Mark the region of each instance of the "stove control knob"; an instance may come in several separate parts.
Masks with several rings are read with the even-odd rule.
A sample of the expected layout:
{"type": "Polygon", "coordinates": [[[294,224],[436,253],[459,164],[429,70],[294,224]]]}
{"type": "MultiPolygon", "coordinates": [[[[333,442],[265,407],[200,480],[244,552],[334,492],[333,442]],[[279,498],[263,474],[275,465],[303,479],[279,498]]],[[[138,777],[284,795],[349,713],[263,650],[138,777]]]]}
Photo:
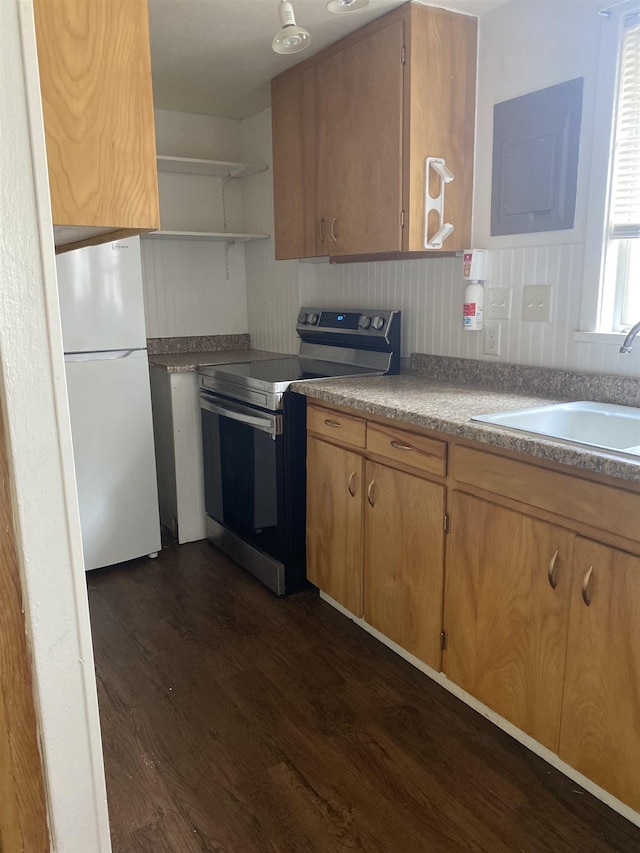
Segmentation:
{"type": "Polygon", "coordinates": [[[358,324],[359,328],[365,330],[369,328],[371,324],[371,317],[366,315],[361,315],[359,319],[358,324]]]}
{"type": "Polygon", "coordinates": [[[306,313],[304,312],[300,312],[297,319],[299,324],[303,325],[307,323],[308,317],[306,313]]]}
{"type": "Polygon", "coordinates": [[[317,324],[319,319],[319,315],[315,313],[310,313],[307,318],[307,322],[312,325],[313,325],[317,324]]]}
{"type": "Polygon", "coordinates": [[[377,316],[372,319],[372,327],[377,331],[381,330],[385,323],[384,317],[377,316]]]}

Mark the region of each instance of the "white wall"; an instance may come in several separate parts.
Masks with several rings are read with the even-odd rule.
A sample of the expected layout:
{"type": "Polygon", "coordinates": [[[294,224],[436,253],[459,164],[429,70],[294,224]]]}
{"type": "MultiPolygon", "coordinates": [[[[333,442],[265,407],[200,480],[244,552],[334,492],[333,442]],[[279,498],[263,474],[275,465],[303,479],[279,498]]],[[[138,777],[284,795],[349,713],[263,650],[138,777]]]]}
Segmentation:
{"type": "MultiPolygon", "coordinates": [[[[491,249],[491,285],[513,287],[512,321],[503,323],[501,361],[634,376],[640,376],[640,347],[629,356],[619,356],[618,346],[572,340],[579,326],[584,277],[585,231],[590,195],[591,156],[599,34],[608,21],[596,13],[602,3],[585,0],[517,0],[480,18],[479,66],[474,211],[474,245],[491,249]],[[579,76],[585,80],[575,228],[571,230],[493,238],[489,236],[493,113],[495,103],[579,76]],[[525,284],[553,285],[552,318],[550,324],[521,322],[522,289],[525,284]]],[[[465,332],[460,325],[464,289],[460,259],[445,259],[340,265],[297,264],[297,304],[376,305],[403,309],[403,354],[416,351],[483,359],[483,333],[465,332]]],[[[285,316],[293,322],[296,291],[294,262],[274,262],[272,244],[250,249],[256,263],[247,261],[247,294],[251,337],[274,349],[295,349],[290,330],[282,327],[285,316]]],[[[267,111],[243,123],[244,140],[249,140],[256,156],[271,157],[267,111]]],[[[271,187],[264,183],[253,202],[264,223],[272,214],[271,187]]],[[[586,278],[598,276],[589,266],[586,278]]]]}
{"type": "MultiPolygon", "coordinates": [[[[202,241],[148,239],[141,240],[144,281],[145,311],[148,337],[167,337],[246,333],[248,329],[244,245],[202,241]]],[[[161,225],[164,230],[245,232],[242,180],[231,180],[224,186],[224,204],[221,178],[171,173],[159,173],[159,186],[161,225]]],[[[231,161],[241,161],[241,126],[238,120],[160,110],[155,110],[157,150],[159,154],[231,161]]]]}
{"type": "Polygon", "coordinates": [[[476,123],[476,158],[474,182],[474,244],[488,248],[558,244],[566,244],[584,241],[594,116],[594,103],[597,74],[600,31],[607,21],[597,13],[603,4],[597,0],[557,0],[551,3],[540,0],[519,0],[496,9],[479,20],[478,100],[476,123]],[[490,221],[493,137],[493,109],[495,104],[578,77],[584,77],[584,91],[579,160],[578,191],[575,227],[569,230],[497,237],[490,237],[490,221]]]}
{"type": "Polygon", "coordinates": [[[2,0],[2,25],[0,29],[0,120],[2,131],[0,159],[0,395],[7,422],[7,443],[15,488],[14,497],[25,618],[34,671],[36,704],[47,791],[53,850],[69,853],[107,853],[110,844],[92,650],[66,392],[43,130],[31,0],[2,0]]]}

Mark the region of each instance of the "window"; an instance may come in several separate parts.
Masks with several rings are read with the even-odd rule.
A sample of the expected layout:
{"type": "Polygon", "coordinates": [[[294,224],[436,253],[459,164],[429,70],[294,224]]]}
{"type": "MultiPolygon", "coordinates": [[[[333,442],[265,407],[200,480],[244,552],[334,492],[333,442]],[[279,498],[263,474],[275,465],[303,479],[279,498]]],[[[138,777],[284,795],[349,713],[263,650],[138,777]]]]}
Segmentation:
{"type": "Polygon", "coordinates": [[[624,19],[618,73],[618,87],[613,144],[609,208],[599,326],[603,330],[624,331],[640,319],[640,12],[628,16],[624,19]]]}

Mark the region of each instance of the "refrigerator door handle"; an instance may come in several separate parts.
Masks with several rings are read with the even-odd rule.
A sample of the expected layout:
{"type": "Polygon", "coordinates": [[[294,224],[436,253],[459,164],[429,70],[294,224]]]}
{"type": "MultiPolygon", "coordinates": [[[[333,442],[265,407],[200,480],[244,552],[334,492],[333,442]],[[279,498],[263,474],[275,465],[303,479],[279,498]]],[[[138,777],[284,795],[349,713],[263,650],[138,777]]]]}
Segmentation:
{"type": "Polygon", "coordinates": [[[64,353],[65,362],[80,362],[85,361],[108,360],[126,358],[137,352],[145,351],[135,348],[133,349],[126,349],[102,351],[75,352],[71,353],[64,353]]]}

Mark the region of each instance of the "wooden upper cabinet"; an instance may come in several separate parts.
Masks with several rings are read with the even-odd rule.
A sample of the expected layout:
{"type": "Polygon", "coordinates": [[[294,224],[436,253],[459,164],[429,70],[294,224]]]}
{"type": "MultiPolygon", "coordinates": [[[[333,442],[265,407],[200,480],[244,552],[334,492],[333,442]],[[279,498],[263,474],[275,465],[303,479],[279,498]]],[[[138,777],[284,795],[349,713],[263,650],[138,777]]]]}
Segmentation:
{"type": "Polygon", "coordinates": [[[154,124],[147,5],[146,0],[34,0],[34,9],[53,221],[57,245],[72,248],[92,242],[101,242],[159,228],[159,218],[154,124]]]}
{"type": "Polygon", "coordinates": [[[401,211],[402,207],[402,99],[403,77],[402,50],[404,41],[402,21],[394,19],[384,27],[373,31],[353,44],[327,57],[315,70],[322,85],[318,119],[318,209],[323,226],[327,254],[337,256],[348,254],[373,254],[383,245],[394,251],[402,249],[401,211]],[[370,100],[373,90],[376,98],[374,106],[370,100]]]}
{"type": "Polygon", "coordinates": [[[276,191],[274,229],[277,259],[311,257],[324,253],[316,245],[317,234],[315,225],[317,160],[316,156],[315,115],[316,81],[315,70],[312,66],[293,75],[287,75],[276,78],[272,81],[272,106],[273,138],[278,140],[278,145],[273,148],[273,177],[276,191]]]}
{"type": "MultiPolygon", "coordinates": [[[[441,248],[444,252],[460,251],[470,243],[475,110],[477,19],[421,4],[407,3],[272,80],[274,175],[274,202],[276,225],[276,259],[319,255],[341,257],[431,253],[425,247],[425,179],[430,179],[431,196],[438,195],[439,179],[432,173],[426,176],[426,157],[442,158],[455,178],[445,186],[444,220],[455,227],[441,248]]],[[[439,228],[433,212],[426,231],[431,239],[439,228]]]]}

